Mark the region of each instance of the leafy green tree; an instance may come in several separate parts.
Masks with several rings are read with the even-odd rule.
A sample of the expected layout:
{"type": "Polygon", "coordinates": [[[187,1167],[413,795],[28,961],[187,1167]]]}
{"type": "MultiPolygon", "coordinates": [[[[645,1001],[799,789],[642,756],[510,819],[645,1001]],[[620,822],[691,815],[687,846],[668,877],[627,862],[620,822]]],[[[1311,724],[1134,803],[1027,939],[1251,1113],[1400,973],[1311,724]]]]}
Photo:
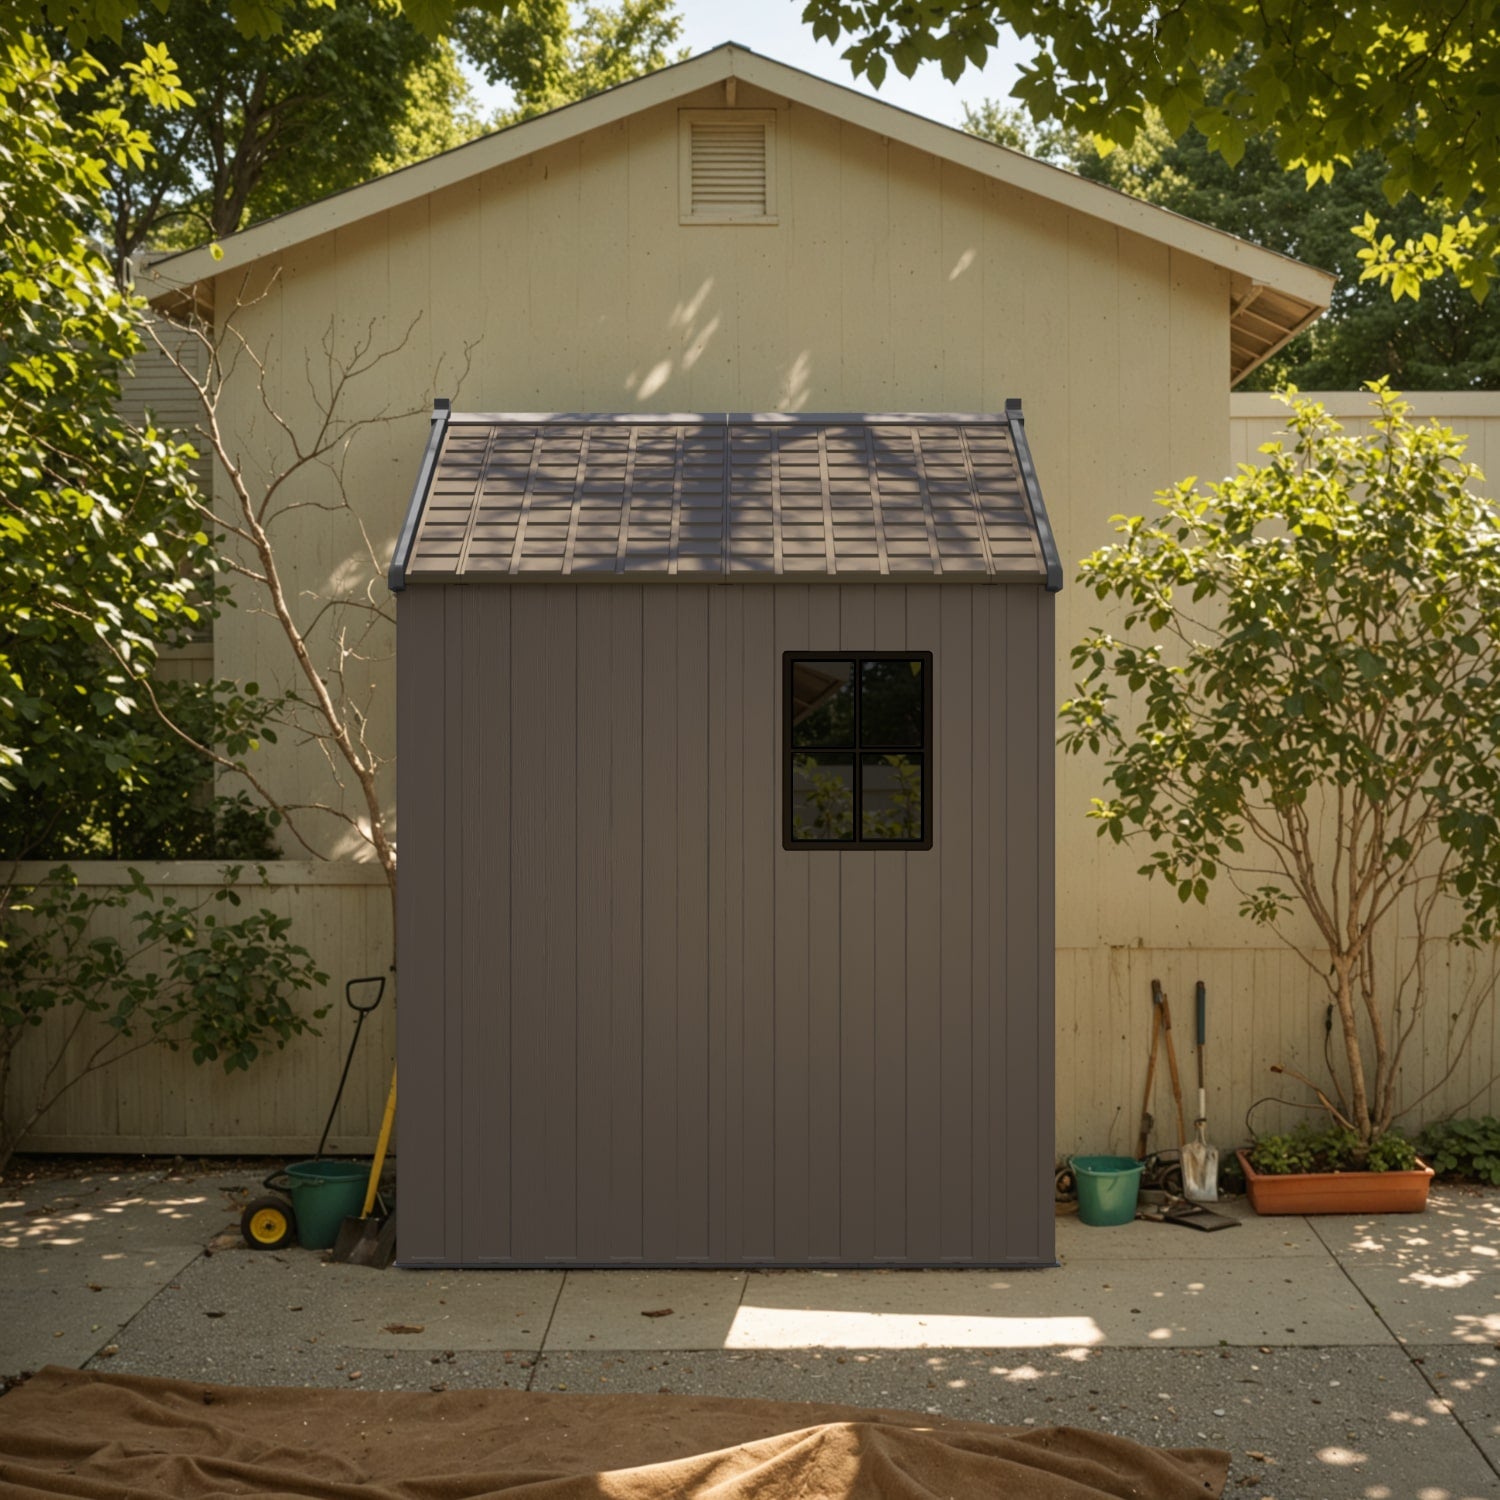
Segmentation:
{"type": "Polygon", "coordinates": [[[1195,131],[1175,140],[1158,115],[1149,110],[1132,145],[1101,156],[1092,139],[1056,126],[1035,127],[1022,110],[989,99],[965,110],[965,129],[1340,275],[1328,312],[1307,332],[1249,375],[1242,388],[1270,390],[1290,382],[1302,389],[1356,389],[1381,376],[1409,389],[1500,388],[1500,299],[1477,303],[1450,274],[1431,284],[1417,303],[1397,303],[1372,281],[1361,281],[1357,244],[1347,231],[1367,213],[1386,212],[1399,233],[1409,236],[1440,232],[1440,224],[1409,196],[1393,209],[1384,209],[1382,160],[1366,152],[1332,180],[1308,187],[1281,169],[1273,142],[1263,135],[1250,138],[1238,163],[1229,164],[1195,131]]]}
{"type": "MultiPolygon", "coordinates": [[[[515,106],[499,115],[494,123],[504,126],[544,113],[658,69],[687,54],[673,49],[683,25],[673,0],[621,0],[617,6],[582,5],[567,27],[554,34],[555,44],[546,57],[546,63],[524,87],[517,87],[515,106]]],[[[487,68],[491,81],[503,81],[487,68]]]]}
{"type": "MultiPolygon", "coordinates": [[[[59,111],[58,97],[94,82],[98,67],[89,60],[58,61],[33,37],[0,26],[0,294],[0,395],[5,415],[5,441],[0,444],[0,536],[4,539],[5,581],[0,593],[0,795],[23,790],[55,798],[110,783],[129,788],[140,778],[137,681],[149,671],[161,646],[185,639],[216,600],[214,547],[184,499],[191,486],[189,450],[152,430],[138,431],[115,414],[119,364],[139,347],[132,305],[115,287],[110,268],[77,223],[98,202],[104,163],[140,160],[149,143],[109,111],[69,123],[59,111]]],[[[178,81],[159,57],[150,56],[128,74],[133,87],[164,103],[178,90],[178,81]]]]}
{"type": "Polygon", "coordinates": [[[1364,273],[1401,296],[1417,296],[1423,282],[1451,271],[1479,298],[1486,294],[1500,251],[1500,151],[1500,0],[1384,0],[1379,4],[1330,4],[1323,0],[1196,0],[1189,6],[1157,0],[898,0],[807,0],[803,14],[819,38],[851,40],[843,57],[878,86],[891,64],[907,77],[925,60],[936,60],[950,81],[985,62],[1004,25],[1036,48],[1013,92],[1036,121],[1054,122],[1104,142],[1129,146],[1155,108],[1175,139],[1195,130],[1232,166],[1252,137],[1273,132],[1278,163],[1308,182],[1327,181],[1371,152],[1383,165],[1382,191],[1391,205],[1411,193],[1442,218],[1439,231],[1400,241],[1372,215],[1359,225],[1364,273]],[[1243,61],[1234,87],[1215,97],[1211,83],[1235,61],[1243,61]]]}
{"type": "Polygon", "coordinates": [[[142,247],[177,247],[225,237],[252,221],[270,217],[463,143],[486,130],[460,63],[460,46],[491,82],[511,87],[518,103],[497,125],[528,117],[662,65],[681,25],[669,0],[623,0],[619,7],[584,6],[576,14],[565,0],[519,0],[502,11],[467,7],[454,15],[455,40],[426,35],[380,0],[343,0],[336,8],[316,0],[287,0],[273,35],[245,35],[231,6],[208,4],[190,13],[144,6],[123,21],[117,38],[94,38],[86,45],[103,69],[72,107],[80,115],[110,104],[150,136],[157,149],[138,162],[110,169],[101,233],[110,241],[117,269],[142,247]],[[168,49],[188,97],[162,108],[126,87],[124,68],[153,44],[168,49]]]}
{"type": "Polygon", "coordinates": [[[1061,708],[1066,752],[1104,752],[1108,793],[1092,806],[1102,834],[1148,846],[1143,874],[1169,880],[1183,900],[1205,900],[1213,882],[1226,878],[1241,895],[1241,914],[1277,933],[1325,983],[1341,1039],[1332,1089],[1317,1096],[1366,1151],[1416,1099],[1400,1099],[1401,1065],[1429,1001],[1429,950],[1450,932],[1477,949],[1476,981],[1463,996],[1443,994],[1452,1018],[1447,1077],[1495,990],[1500,894],[1500,533],[1493,507],[1470,487],[1477,474],[1449,429],[1410,422],[1406,402],[1378,387],[1373,434],[1350,437],[1315,402],[1295,402],[1287,442],[1272,446],[1265,465],[1199,491],[1191,478],[1159,496],[1156,518],[1117,518],[1121,540],[1084,559],[1079,580],[1099,599],[1123,605],[1122,637],[1094,628],[1073,650],[1077,695],[1061,708]],[[1416,958],[1393,953],[1397,932],[1416,958]]]}

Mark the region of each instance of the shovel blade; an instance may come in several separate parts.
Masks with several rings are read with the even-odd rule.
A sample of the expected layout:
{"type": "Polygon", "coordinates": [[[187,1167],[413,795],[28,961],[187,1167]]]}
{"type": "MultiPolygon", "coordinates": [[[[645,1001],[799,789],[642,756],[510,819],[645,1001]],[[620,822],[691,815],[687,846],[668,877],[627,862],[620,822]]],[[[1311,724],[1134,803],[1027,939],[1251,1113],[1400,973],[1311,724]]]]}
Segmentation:
{"type": "Polygon", "coordinates": [[[1200,1139],[1183,1147],[1181,1154],[1184,1197],[1197,1203],[1217,1203],[1218,1150],[1200,1139]]]}
{"type": "Polygon", "coordinates": [[[331,1261],[369,1266],[376,1269],[388,1268],[394,1258],[396,1237],[396,1216],[393,1210],[385,1219],[349,1217],[343,1221],[331,1253],[331,1261]]]}

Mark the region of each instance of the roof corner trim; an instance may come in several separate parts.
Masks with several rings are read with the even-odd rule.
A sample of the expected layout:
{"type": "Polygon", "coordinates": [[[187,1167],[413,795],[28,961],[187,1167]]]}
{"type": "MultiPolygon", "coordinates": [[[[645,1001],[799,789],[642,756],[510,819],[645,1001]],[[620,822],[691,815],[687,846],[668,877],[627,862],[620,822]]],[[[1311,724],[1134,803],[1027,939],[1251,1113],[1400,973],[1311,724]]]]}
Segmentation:
{"type": "Polygon", "coordinates": [[[1036,472],[1026,433],[1021,399],[1012,397],[1005,401],[1005,416],[1010,429],[1024,486],[1032,511],[1038,539],[1046,569],[1045,589],[1050,593],[1060,593],[1064,585],[1064,575],[1060,556],[1036,472]]]}
{"type": "Polygon", "coordinates": [[[387,585],[394,594],[403,591],[406,583],[406,572],[418,528],[432,482],[451,412],[451,399],[437,397],[434,401],[429,435],[413,491],[388,572],[387,585]]]}

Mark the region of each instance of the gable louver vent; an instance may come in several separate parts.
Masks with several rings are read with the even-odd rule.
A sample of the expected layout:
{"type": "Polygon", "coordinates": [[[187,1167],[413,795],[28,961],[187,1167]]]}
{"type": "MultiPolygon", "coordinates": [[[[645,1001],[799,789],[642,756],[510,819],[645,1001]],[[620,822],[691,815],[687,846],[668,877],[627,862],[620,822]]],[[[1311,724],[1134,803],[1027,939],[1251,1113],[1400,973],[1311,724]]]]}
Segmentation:
{"type": "Polygon", "coordinates": [[[683,223],[775,223],[774,144],[775,110],[683,110],[680,115],[681,217],[683,223]]]}

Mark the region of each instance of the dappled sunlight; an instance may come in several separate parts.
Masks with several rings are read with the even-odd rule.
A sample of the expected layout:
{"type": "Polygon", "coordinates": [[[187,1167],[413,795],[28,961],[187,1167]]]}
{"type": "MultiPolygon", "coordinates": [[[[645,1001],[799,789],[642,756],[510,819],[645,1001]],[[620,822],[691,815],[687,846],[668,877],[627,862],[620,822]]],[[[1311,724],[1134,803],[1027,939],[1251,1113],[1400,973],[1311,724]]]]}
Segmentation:
{"type": "Polygon", "coordinates": [[[1337,1445],[1331,1445],[1318,1450],[1317,1456],[1322,1462],[1339,1467],[1350,1467],[1368,1461],[1368,1455],[1349,1448],[1337,1445]]]}
{"type": "Polygon", "coordinates": [[[740,1305],[723,1347],[734,1349],[844,1348],[893,1349],[938,1346],[954,1348],[1042,1348],[1090,1346],[1104,1343],[1105,1332],[1088,1316],[1018,1316],[968,1315],[820,1308],[789,1309],[740,1305]]]}
{"type": "Polygon", "coordinates": [[[722,313],[705,316],[705,307],[715,283],[713,277],[707,277],[693,294],[677,303],[668,317],[667,326],[680,353],[662,357],[643,370],[632,370],[625,376],[624,385],[638,403],[648,403],[658,396],[676,375],[690,372],[707,351],[722,328],[722,313]]]}
{"type": "Polygon", "coordinates": [[[1485,1343],[1500,1346],[1500,1314],[1460,1314],[1455,1317],[1451,1336],[1458,1341],[1469,1344],[1485,1343]]]}
{"type": "Polygon", "coordinates": [[[951,282],[958,280],[961,276],[969,270],[977,258],[977,250],[973,247],[969,247],[962,252],[948,274],[947,279],[951,282]]]}

